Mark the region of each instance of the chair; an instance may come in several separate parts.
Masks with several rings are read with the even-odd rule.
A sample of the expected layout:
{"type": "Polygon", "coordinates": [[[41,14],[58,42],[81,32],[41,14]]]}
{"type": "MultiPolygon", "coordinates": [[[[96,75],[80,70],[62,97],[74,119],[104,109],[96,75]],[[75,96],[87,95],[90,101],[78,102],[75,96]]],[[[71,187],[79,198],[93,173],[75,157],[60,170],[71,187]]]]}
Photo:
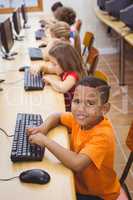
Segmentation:
{"type": "Polygon", "coordinates": [[[127,195],[129,200],[133,200],[132,199],[128,190],[128,188],[125,182],[126,179],[128,175],[130,169],[133,162],[133,121],[129,130],[128,136],[126,142],[127,145],[130,150],[131,151],[129,156],[128,159],[128,160],[121,176],[120,181],[121,185],[125,191],[127,195]]]}
{"type": "Polygon", "coordinates": [[[82,22],[79,18],[75,23],[75,28],[78,32],[79,34],[82,26],[82,22]]]}
{"type": "Polygon", "coordinates": [[[81,56],[81,42],[79,33],[76,31],[75,31],[74,44],[75,49],[77,50],[80,56],[81,56]]]}
{"type": "Polygon", "coordinates": [[[91,47],[86,60],[85,62],[85,66],[87,67],[88,74],[94,74],[94,73],[96,69],[99,58],[99,53],[98,49],[94,48],[96,47],[91,47]]]}
{"type": "Polygon", "coordinates": [[[82,54],[83,57],[85,53],[87,48],[88,48],[88,52],[92,46],[92,45],[94,41],[94,34],[90,32],[86,32],[84,36],[83,41],[84,48],[82,54]]]}
{"type": "Polygon", "coordinates": [[[107,82],[108,83],[109,82],[109,78],[108,77],[104,72],[97,70],[93,73],[94,78],[95,77],[101,79],[107,82]]]}

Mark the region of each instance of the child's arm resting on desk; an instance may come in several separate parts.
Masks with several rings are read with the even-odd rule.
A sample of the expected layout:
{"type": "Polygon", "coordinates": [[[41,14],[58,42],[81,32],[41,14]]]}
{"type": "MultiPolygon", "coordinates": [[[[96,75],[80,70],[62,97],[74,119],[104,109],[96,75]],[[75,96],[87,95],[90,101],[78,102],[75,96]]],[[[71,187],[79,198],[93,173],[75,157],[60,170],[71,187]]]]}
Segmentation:
{"type": "Polygon", "coordinates": [[[47,134],[49,130],[59,125],[60,123],[60,118],[61,114],[60,113],[57,113],[50,115],[40,126],[32,128],[28,128],[27,131],[28,136],[33,135],[38,133],[47,134]]]}
{"type": "Polygon", "coordinates": [[[50,139],[46,136],[41,133],[39,133],[35,135],[31,135],[29,138],[29,142],[33,144],[37,144],[44,147],[44,146],[48,148],[48,150],[52,153],[67,167],[71,169],[76,172],[82,171],[84,168],[88,167],[88,166],[91,162],[91,161],[88,156],[84,154],[76,153],[72,151],[65,148],[56,142],[50,139]]]}
{"type": "MultiPolygon", "coordinates": [[[[56,127],[57,125],[61,124],[61,118],[62,114],[55,114],[51,116],[41,125],[41,132],[39,129],[36,133],[36,130],[34,129],[35,132],[31,131],[29,135],[29,142],[33,144],[36,144],[47,147],[49,151],[53,153],[65,166],[71,169],[76,172],[80,171],[87,167],[91,162],[91,161],[87,155],[80,153],[76,153],[61,146],[61,145],[50,139],[46,136],[47,132],[52,128],[56,127]]],[[[66,120],[66,126],[68,122],[66,120]]]]}
{"type": "Polygon", "coordinates": [[[67,77],[64,81],[58,80],[56,80],[49,76],[44,76],[44,80],[50,84],[55,90],[59,92],[64,93],[68,92],[75,84],[76,83],[76,79],[74,77],[70,76],[67,77]]]}

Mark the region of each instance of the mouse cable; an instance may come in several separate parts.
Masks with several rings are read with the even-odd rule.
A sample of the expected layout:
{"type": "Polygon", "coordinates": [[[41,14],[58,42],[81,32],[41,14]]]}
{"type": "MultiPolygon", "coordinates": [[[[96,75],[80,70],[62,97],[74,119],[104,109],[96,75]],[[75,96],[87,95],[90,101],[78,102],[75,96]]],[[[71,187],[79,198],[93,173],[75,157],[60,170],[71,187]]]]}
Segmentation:
{"type": "Polygon", "coordinates": [[[3,85],[12,85],[20,82],[24,80],[24,78],[21,78],[21,79],[11,82],[4,82],[3,85]]]}
{"type": "Polygon", "coordinates": [[[5,74],[11,72],[17,72],[18,70],[19,69],[15,69],[11,70],[4,71],[2,72],[1,70],[0,74],[5,74]]]}
{"type": "Polygon", "coordinates": [[[18,178],[20,176],[13,176],[15,177],[7,178],[0,178],[0,181],[8,181],[18,178]]]}
{"type": "Polygon", "coordinates": [[[8,135],[6,131],[4,129],[0,128],[0,131],[4,133],[7,137],[13,137],[15,135],[8,135]]]}

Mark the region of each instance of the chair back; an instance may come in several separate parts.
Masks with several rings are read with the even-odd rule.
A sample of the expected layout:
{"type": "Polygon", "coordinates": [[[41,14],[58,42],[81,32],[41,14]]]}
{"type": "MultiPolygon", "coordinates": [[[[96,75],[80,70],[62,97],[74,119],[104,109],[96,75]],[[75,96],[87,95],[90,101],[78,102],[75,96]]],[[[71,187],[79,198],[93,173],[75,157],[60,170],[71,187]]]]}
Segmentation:
{"type": "Polygon", "coordinates": [[[126,141],[126,143],[129,149],[133,152],[133,121],[130,127],[126,141]]]}
{"type": "Polygon", "coordinates": [[[75,23],[75,29],[80,33],[82,25],[82,22],[79,18],[75,23]]]}
{"type": "Polygon", "coordinates": [[[88,69],[87,69],[89,73],[93,74],[95,72],[99,58],[99,53],[98,49],[94,48],[96,47],[91,47],[91,48],[88,54],[87,58],[85,62],[85,67],[86,65],[88,69]]]}
{"type": "Polygon", "coordinates": [[[92,46],[92,45],[94,41],[94,34],[91,32],[86,32],[84,36],[83,41],[84,48],[82,54],[83,57],[86,51],[87,48],[88,50],[89,51],[92,46]]]}

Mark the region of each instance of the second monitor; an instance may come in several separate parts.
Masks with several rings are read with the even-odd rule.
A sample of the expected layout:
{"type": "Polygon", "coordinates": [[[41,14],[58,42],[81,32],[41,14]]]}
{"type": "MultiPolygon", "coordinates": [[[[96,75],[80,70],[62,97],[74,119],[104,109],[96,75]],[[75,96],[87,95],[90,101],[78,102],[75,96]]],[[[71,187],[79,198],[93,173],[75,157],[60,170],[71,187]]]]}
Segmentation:
{"type": "Polygon", "coordinates": [[[120,17],[120,10],[121,10],[127,7],[133,3],[132,0],[109,0],[108,2],[107,0],[105,7],[107,8],[105,8],[108,13],[109,11],[109,14],[117,19],[121,18],[120,17]]]}
{"type": "Polygon", "coordinates": [[[15,39],[21,41],[23,37],[19,35],[21,34],[20,33],[22,29],[21,20],[20,13],[19,9],[17,9],[13,12],[12,17],[12,19],[14,27],[15,33],[16,31],[15,39]]]}

